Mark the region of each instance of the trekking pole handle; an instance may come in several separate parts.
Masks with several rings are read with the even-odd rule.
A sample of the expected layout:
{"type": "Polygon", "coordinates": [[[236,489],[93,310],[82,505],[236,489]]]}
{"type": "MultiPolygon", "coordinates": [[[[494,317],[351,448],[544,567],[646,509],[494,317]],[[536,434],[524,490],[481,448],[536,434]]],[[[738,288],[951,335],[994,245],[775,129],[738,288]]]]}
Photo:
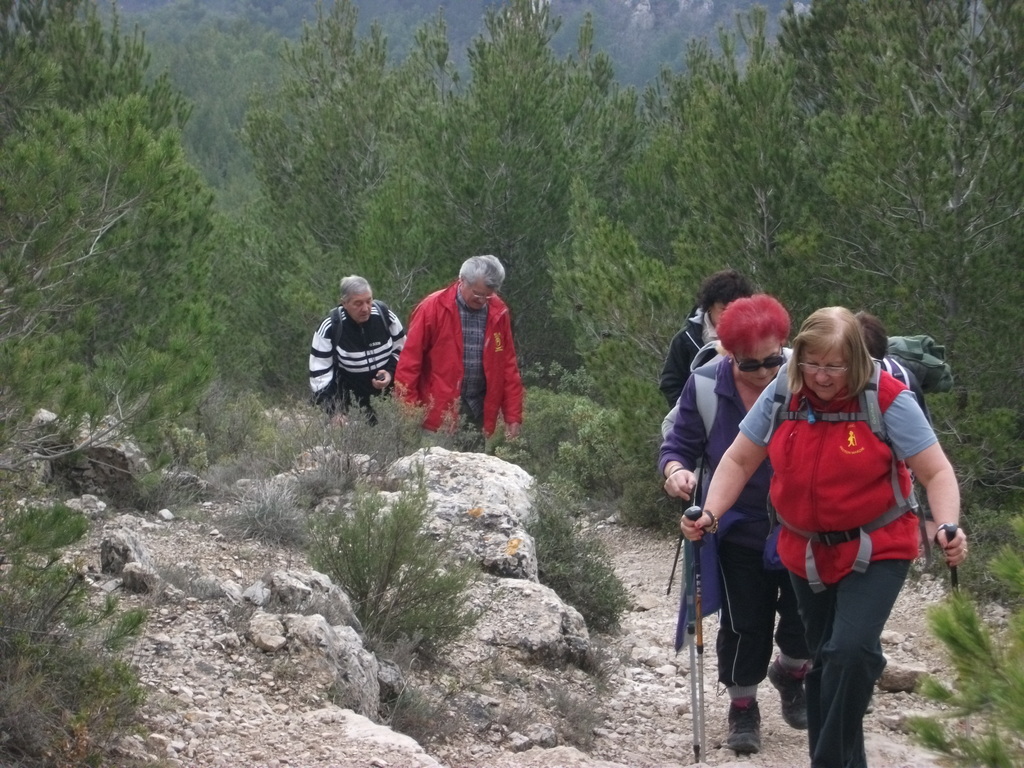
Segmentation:
{"type": "MultiPolygon", "coordinates": [[[[702,509],[699,505],[692,505],[684,513],[684,517],[694,523],[702,517],[704,513],[702,509]]],[[[701,542],[699,539],[694,541],[694,546],[699,546],[701,542]]]]}
{"type": "Polygon", "coordinates": [[[691,521],[695,522],[701,518],[704,513],[701,507],[697,505],[694,505],[685,510],[684,516],[691,521]]]}
{"type": "MultiPolygon", "coordinates": [[[[954,523],[947,523],[939,526],[939,530],[945,532],[946,536],[947,544],[952,542],[956,535],[959,527],[954,523]]],[[[956,592],[959,588],[958,573],[957,566],[949,566],[952,587],[956,592]]]]}

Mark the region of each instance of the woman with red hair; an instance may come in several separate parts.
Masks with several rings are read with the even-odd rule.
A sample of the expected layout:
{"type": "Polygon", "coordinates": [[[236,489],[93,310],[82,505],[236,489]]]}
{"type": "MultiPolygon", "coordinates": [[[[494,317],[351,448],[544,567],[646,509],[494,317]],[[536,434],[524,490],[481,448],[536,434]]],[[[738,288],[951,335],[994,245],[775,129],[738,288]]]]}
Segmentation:
{"type": "MultiPolygon", "coordinates": [[[[700,547],[702,574],[702,603],[707,613],[722,610],[717,638],[718,677],[730,696],[726,745],[740,755],[760,751],[760,716],[756,690],[767,675],[780,694],[783,717],[792,728],[807,728],[803,677],[809,653],[789,574],[778,563],[764,556],[769,532],[768,495],[771,472],[767,460],[758,467],[730,509],[732,513],[700,547]],[[773,663],[772,654],[776,642],[780,652],[773,663]]],[[[739,424],[784,363],[791,320],[785,308],[772,296],[760,294],[730,302],[717,323],[721,358],[697,369],[686,383],[679,398],[677,416],[661,447],[660,465],[668,495],[690,500],[697,489],[696,468],[701,461],[712,476],[722,457],[739,432],[739,424]],[[700,395],[699,388],[713,386],[713,397],[700,395]]],[[[687,624],[685,599],[681,606],[676,650],[682,645],[682,629],[687,624]]]]}

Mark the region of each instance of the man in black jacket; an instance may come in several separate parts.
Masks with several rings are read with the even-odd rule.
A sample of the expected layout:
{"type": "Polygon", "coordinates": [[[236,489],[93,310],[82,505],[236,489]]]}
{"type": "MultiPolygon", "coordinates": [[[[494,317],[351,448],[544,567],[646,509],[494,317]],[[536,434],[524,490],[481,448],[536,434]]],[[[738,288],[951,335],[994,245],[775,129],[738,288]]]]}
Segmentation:
{"type": "Polygon", "coordinates": [[[340,280],[340,303],[322,322],[314,334],[309,356],[309,379],[314,403],[321,405],[336,424],[343,424],[353,399],[366,414],[371,424],[376,422],[370,399],[390,391],[400,352],[405,342],[405,330],[398,318],[383,302],[374,301],[370,285],[363,277],[352,275],[340,280]]]}
{"type": "Polygon", "coordinates": [[[752,284],[742,275],[732,268],[711,274],[702,282],[697,295],[697,304],[682,328],[673,338],[660,376],[659,387],[666,399],[670,408],[675,406],[683,387],[691,372],[691,366],[698,351],[709,342],[717,340],[715,325],[722,311],[733,300],[752,296],[754,292],[752,284]]]}

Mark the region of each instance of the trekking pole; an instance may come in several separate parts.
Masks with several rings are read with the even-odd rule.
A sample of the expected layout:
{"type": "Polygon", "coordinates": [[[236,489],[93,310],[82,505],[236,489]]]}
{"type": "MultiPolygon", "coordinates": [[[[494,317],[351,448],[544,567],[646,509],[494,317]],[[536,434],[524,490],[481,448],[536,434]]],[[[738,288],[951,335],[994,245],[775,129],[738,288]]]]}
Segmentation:
{"type": "MultiPolygon", "coordinates": [[[[957,534],[958,528],[957,524],[947,523],[938,528],[946,533],[947,543],[951,543],[953,539],[957,534]]],[[[954,592],[959,591],[959,587],[958,570],[957,566],[949,566],[951,585],[954,592]]]]}
{"type": "Polygon", "coordinates": [[[693,743],[693,747],[696,761],[700,762],[701,745],[699,736],[700,730],[700,720],[703,713],[703,693],[702,686],[698,688],[696,678],[697,662],[695,636],[695,610],[692,575],[693,571],[692,567],[694,560],[694,550],[691,542],[685,540],[684,561],[686,565],[683,588],[686,607],[686,644],[688,648],[691,673],[689,677],[693,743]]]}
{"type": "MultiPolygon", "coordinates": [[[[951,543],[957,532],[958,526],[952,523],[940,525],[938,529],[946,532],[947,543],[951,543]]],[[[955,595],[959,593],[959,587],[958,570],[957,566],[948,566],[950,571],[951,587],[955,595]]],[[[973,734],[972,724],[969,717],[964,717],[963,724],[967,738],[972,738],[973,734]]]]}
{"type": "MultiPolygon", "coordinates": [[[[680,532],[677,543],[677,547],[674,558],[666,591],[666,596],[671,594],[671,589],[684,540],[684,535],[680,532]]],[[[703,476],[704,468],[706,460],[702,459],[699,463],[694,493],[700,493],[703,476]]]]}
{"type": "MultiPolygon", "coordinates": [[[[692,541],[693,561],[693,609],[691,622],[688,626],[688,631],[694,634],[694,642],[691,646],[691,673],[692,677],[691,698],[694,725],[693,744],[695,760],[700,763],[705,743],[705,736],[703,660],[702,601],[702,580],[700,551],[701,541],[692,541]],[[696,656],[696,665],[694,666],[694,656],[696,656]]],[[[692,506],[685,511],[684,516],[692,521],[699,520],[703,513],[700,506],[692,506]]]]}
{"type": "Polygon", "coordinates": [[[666,592],[666,596],[670,595],[673,582],[684,540],[684,536],[680,533],[677,543],[677,546],[670,575],[667,586],[666,592]]]}

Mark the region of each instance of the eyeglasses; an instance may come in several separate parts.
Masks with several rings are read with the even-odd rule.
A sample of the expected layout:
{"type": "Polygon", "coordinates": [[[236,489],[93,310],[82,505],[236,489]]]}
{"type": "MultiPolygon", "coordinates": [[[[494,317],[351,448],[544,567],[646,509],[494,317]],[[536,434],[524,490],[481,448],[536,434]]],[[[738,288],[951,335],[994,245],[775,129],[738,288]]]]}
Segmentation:
{"type": "Polygon", "coordinates": [[[477,300],[482,301],[488,301],[492,299],[495,294],[493,292],[489,294],[482,294],[477,292],[467,283],[463,281],[463,284],[471,296],[477,300]]]}
{"type": "Polygon", "coordinates": [[[751,359],[745,360],[736,360],[736,364],[739,370],[743,372],[755,372],[761,368],[772,369],[780,366],[785,362],[785,358],[782,354],[778,354],[767,357],[762,360],[751,359]]]}
{"type": "Polygon", "coordinates": [[[820,365],[809,363],[801,362],[797,364],[804,373],[816,374],[820,372],[830,376],[837,376],[848,371],[848,366],[820,365]]]}

